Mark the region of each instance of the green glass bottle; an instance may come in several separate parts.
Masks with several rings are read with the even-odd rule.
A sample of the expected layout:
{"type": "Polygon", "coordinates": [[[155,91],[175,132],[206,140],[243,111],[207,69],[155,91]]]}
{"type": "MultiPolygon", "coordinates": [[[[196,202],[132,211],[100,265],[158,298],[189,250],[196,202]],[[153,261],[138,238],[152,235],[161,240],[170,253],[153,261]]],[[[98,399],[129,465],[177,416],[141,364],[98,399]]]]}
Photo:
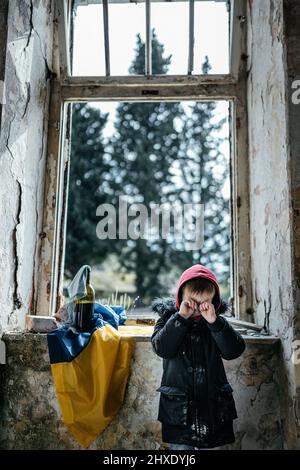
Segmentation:
{"type": "Polygon", "coordinates": [[[86,331],[89,329],[92,318],[94,312],[95,294],[94,288],[91,284],[90,279],[90,268],[87,272],[86,283],[86,296],[76,300],[75,303],[75,324],[76,328],[80,331],[86,331]]]}

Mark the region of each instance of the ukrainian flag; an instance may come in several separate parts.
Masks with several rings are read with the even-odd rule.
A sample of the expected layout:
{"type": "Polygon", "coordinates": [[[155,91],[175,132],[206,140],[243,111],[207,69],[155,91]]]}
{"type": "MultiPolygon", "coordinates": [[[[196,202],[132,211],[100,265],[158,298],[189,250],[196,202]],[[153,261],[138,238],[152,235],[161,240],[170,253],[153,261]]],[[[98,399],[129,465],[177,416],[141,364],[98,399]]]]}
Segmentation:
{"type": "Polygon", "coordinates": [[[124,400],[126,388],[131,368],[131,359],[133,354],[135,342],[134,338],[130,336],[124,336],[113,326],[104,320],[100,314],[94,314],[90,330],[86,332],[79,332],[72,326],[64,326],[53,331],[47,335],[51,369],[57,397],[64,422],[72,434],[83,447],[87,448],[104,430],[118,412],[124,400]]]}

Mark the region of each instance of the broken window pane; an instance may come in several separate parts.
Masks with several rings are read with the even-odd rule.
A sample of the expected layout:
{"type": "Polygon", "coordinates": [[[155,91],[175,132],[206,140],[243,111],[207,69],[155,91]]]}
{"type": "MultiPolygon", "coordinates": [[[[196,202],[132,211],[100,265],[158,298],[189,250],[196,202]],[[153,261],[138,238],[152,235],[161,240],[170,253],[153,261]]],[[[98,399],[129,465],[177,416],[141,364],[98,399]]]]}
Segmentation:
{"type": "MultiPolygon", "coordinates": [[[[151,24],[154,29],[160,43],[162,43],[164,47],[164,58],[171,56],[170,63],[166,74],[177,75],[187,74],[189,38],[189,3],[186,1],[177,1],[175,2],[153,2],[151,6],[151,24]]],[[[153,67],[153,74],[157,74],[161,73],[153,67]]]]}
{"type": "Polygon", "coordinates": [[[104,33],[103,24],[103,9],[102,4],[97,5],[79,6],[74,10],[73,29],[74,27],[73,46],[73,60],[72,75],[77,76],[98,76],[105,75],[104,33]]]}
{"type": "MultiPolygon", "coordinates": [[[[188,71],[189,43],[189,0],[181,1],[151,1],[150,25],[152,36],[152,74],[186,75],[188,71]],[[162,46],[164,64],[158,62],[158,50],[162,46]]],[[[145,2],[134,3],[122,1],[111,0],[108,5],[108,25],[110,76],[116,76],[145,75],[145,39],[146,21],[145,2]],[[137,58],[139,64],[137,68],[132,68],[131,63],[137,58]]],[[[228,41],[229,19],[226,1],[204,1],[196,0],[194,6],[194,61],[193,74],[202,74],[201,65],[207,55],[211,65],[210,74],[223,74],[228,73],[228,41]]],[[[106,76],[105,59],[105,49],[103,19],[103,5],[95,0],[82,2],[79,0],[74,3],[73,76],[106,76]]]]}
{"type": "Polygon", "coordinates": [[[195,35],[194,56],[194,74],[201,74],[201,67],[206,55],[211,65],[211,70],[207,73],[214,74],[225,74],[229,73],[229,16],[225,2],[212,2],[208,1],[200,2],[195,1],[195,26],[194,31],[195,35]]]}

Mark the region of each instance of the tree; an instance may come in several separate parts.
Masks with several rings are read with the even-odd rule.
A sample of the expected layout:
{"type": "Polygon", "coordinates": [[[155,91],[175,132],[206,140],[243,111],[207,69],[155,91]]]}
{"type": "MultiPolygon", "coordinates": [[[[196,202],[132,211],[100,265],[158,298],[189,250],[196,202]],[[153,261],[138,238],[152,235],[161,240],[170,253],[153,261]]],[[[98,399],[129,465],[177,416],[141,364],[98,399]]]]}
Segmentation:
{"type": "Polygon", "coordinates": [[[98,240],[96,233],[96,226],[99,219],[96,215],[96,210],[99,204],[105,203],[109,199],[106,189],[110,168],[104,146],[102,132],[107,122],[108,114],[102,115],[99,110],[87,104],[73,104],[72,109],[72,124],[71,147],[68,206],[66,243],[65,272],[68,277],[73,277],[82,264],[100,263],[106,257],[108,249],[112,246],[105,240],[98,240]]]}

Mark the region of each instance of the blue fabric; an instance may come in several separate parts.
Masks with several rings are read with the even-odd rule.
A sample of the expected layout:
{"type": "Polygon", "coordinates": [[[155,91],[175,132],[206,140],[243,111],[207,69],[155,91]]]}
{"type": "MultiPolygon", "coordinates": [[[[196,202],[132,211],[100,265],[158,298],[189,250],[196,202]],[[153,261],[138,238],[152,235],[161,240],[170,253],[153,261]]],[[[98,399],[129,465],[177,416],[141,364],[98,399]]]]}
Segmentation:
{"type": "Polygon", "coordinates": [[[124,324],[127,318],[126,312],[124,307],[120,305],[114,306],[106,305],[98,303],[95,303],[94,312],[96,314],[100,314],[105,321],[108,322],[118,330],[118,326],[124,324]]]}
{"type": "Polygon", "coordinates": [[[68,323],[47,334],[48,348],[51,364],[62,362],[70,362],[88,345],[92,335],[95,330],[102,327],[108,323],[117,329],[119,325],[124,324],[127,318],[125,308],[120,305],[112,306],[95,303],[94,313],[89,330],[84,332],[78,332],[76,328],[68,323]]]}

